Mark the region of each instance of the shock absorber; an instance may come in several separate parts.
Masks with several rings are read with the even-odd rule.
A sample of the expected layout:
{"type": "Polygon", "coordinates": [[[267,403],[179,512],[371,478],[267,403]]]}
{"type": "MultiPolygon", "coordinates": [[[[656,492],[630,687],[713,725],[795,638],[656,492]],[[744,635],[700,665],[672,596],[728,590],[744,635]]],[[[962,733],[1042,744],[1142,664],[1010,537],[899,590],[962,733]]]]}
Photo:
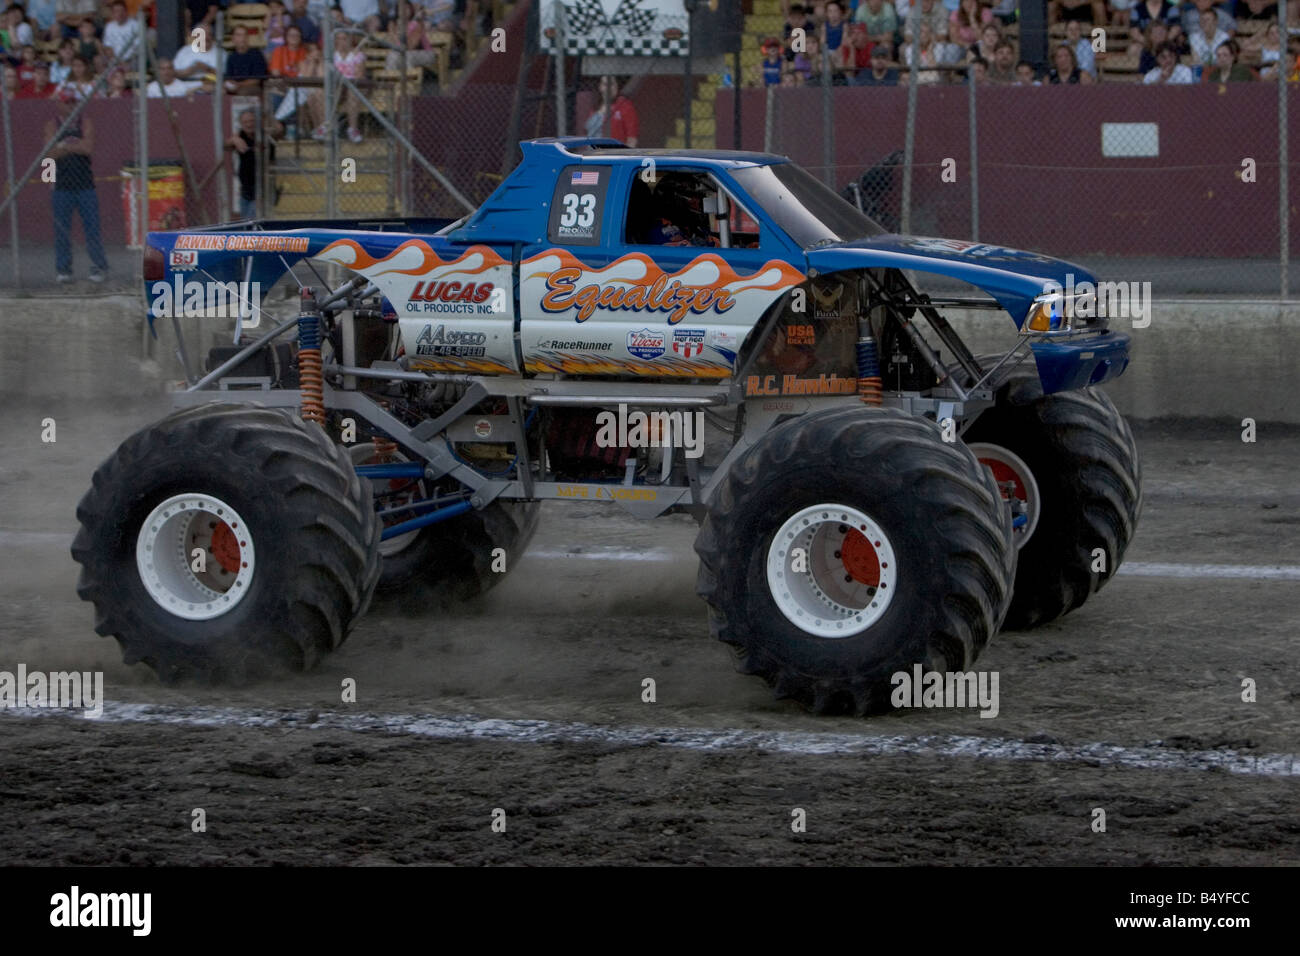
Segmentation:
{"type": "Polygon", "coordinates": [[[301,402],[301,418],[323,426],[326,420],[324,398],[321,350],[321,314],[312,288],[304,287],[301,291],[301,302],[298,323],[299,350],[297,356],[299,371],[301,402]]]}
{"type": "Polygon", "coordinates": [[[871,333],[870,321],[865,315],[858,318],[858,337],[856,345],[857,371],[857,390],[861,401],[867,405],[881,406],[883,402],[882,380],[880,370],[877,345],[871,333]]]}
{"type": "Polygon", "coordinates": [[[378,434],[373,434],[372,439],[376,458],[382,462],[388,461],[397,451],[398,447],[397,443],[386,437],[378,434]]]}

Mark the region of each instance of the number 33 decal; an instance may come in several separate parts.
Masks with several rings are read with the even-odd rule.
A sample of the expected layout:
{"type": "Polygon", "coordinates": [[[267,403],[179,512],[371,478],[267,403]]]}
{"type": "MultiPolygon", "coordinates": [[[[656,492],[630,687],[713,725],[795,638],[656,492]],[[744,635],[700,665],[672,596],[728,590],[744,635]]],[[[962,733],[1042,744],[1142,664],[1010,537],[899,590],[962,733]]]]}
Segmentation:
{"type": "Polygon", "coordinates": [[[562,226],[587,228],[593,224],[597,199],[594,194],[584,194],[568,193],[562,197],[563,211],[559,220],[562,226]]]}

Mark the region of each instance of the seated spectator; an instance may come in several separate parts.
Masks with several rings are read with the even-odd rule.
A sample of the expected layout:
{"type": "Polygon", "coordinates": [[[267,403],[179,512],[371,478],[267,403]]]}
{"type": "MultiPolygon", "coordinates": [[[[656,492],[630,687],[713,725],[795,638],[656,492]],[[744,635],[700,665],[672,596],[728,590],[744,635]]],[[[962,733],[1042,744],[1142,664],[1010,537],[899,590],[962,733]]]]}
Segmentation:
{"type": "Polygon", "coordinates": [[[285,43],[285,32],[292,19],[285,10],[283,0],[271,0],[263,27],[263,31],[266,41],[266,51],[271,52],[285,43]]]}
{"type": "Polygon", "coordinates": [[[1281,55],[1280,30],[1277,20],[1272,20],[1264,31],[1260,31],[1246,38],[1241,45],[1241,49],[1246,52],[1258,52],[1260,64],[1260,78],[1268,78],[1274,75],[1281,55]]]}
{"type": "MultiPolygon", "coordinates": [[[[274,118],[281,123],[293,125],[295,137],[300,129],[312,127],[312,116],[303,108],[303,122],[299,124],[297,114],[310,100],[313,93],[318,92],[318,88],[296,85],[289,88],[287,92],[277,103],[274,113],[274,118]]],[[[293,68],[295,77],[301,79],[318,78],[323,76],[323,54],[319,47],[312,45],[299,47],[305,53],[293,68]]],[[[286,45],[278,50],[277,54],[283,53],[289,49],[296,36],[296,27],[292,27],[286,37],[286,45]]],[[[272,67],[273,74],[276,67],[273,56],[272,67]]]]}
{"type": "Polygon", "coordinates": [[[59,39],[57,16],[57,0],[27,0],[25,8],[28,21],[33,27],[38,39],[42,41],[55,41],[59,39]]]}
{"type": "Polygon", "coordinates": [[[247,94],[255,94],[260,86],[260,81],[269,75],[268,65],[261,51],[249,47],[247,28],[241,25],[235,28],[232,35],[233,48],[227,55],[225,65],[224,78],[226,90],[232,93],[247,94]]]}
{"type": "Polygon", "coordinates": [[[207,26],[200,24],[193,28],[190,42],[179,47],[174,58],[174,67],[177,74],[183,79],[196,80],[210,75],[216,77],[219,71],[218,46],[212,37],[211,32],[207,26]]]}
{"type": "MultiPolygon", "coordinates": [[[[309,15],[307,0],[294,0],[292,18],[291,23],[299,30],[301,45],[313,45],[320,43],[320,27],[315,19],[309,15]]],[[[286,32],[286,45],[288,40],[286,32]]]]}
{"type": "Polygon", "coordinates": [[[979,0],[960,0],[960,5],[951,13],[948,34],[949,41],[964,47],[969,47],[977,42],[983,25],[993,20],[991,9],[979,0]]]}
{"type": "Polygon", "coordinates": [[[1244,82],[1255,81],[1256,75],[1247,67],[1237,63],[1239,48],[1235,41],[1229,40],[1216,47],[1214,67],[1204,70],[1202,78],[1203,82],[1212,83],[1244,82]]]}
{"type": "Polygon", "coordinates": [[[887,45],[887,41],[874,41],[870,38],[868,25],[860,22],[851,23],[848,41],[841,45],[835,64],[836,69],[849,81],[858,73],[870,68],[871,60],[870,54],[874,46],[878,44],[887,45]]]}
{"type": "Polygon", "coordinates": [[[969,62],[966,76],[964,80],[965,83],[974,83],[978,85],[986,84],[989,64],[988,61],[981,57],[977,56],[969,62]]]}
{"type": "Polygon", "coordinates": [[[1148,26],[1139,57],[1138,70],[1144,75],[1157,68],[1156,54],[1160,47],[1168,41],[1169,27],[1166,22],[1158,20],[1151,20],[1148,26]]]}
{"type": "Polygon", "coordinates": [[[803,30],[805,39],[812,29],[802,3],[794,3],[790,5],[787,17],[783,27],[783,39],[786,45],[785,59],[789,62],[793,61],[795,53],[790,44],[792,34],[795,29],[803,30]]]}
{"type": "Polygon", "coordinates": [[[445,32],[452,33],[457,29],[456,16],[457,12],[455,0],[424,0],[424,18],[427,22],[429,29],[436,32],[445,32]]]}
{"type": "MultiPolygon", "coordinates": [[[[919,47],[919,55],[916,61],[917,66],[916,83],[921,84],[933,84],[941,82],[942,78],[939,71],[924,68],[938,65],[948,61],[944,55],[946,51],[936,44],[928,23],[923,21],[920,26],[919,47]]],[[[913,61],[913,44],[906,44],[903,48],[903,64],[910,69],[913,61]]]]}
{"type": "Polygon", "coordinates": [[[1189,67],[1178,62],[1178,55],[1174,46],[1167,42],[1158,48],[1156,55],[1157,67],[1146,74],[1143,79],[1144,84],[1191,84],[1195,82],[1193,74],[1189,67]]]}
{"type": "Polygon", "coordinates": [[[1075,51],[1076,61],[1080,69],[1090,74],[1094,80],[1097,76],[1097,70],[1095,56],[1090,37],[1085,39],[1080,21],[1072,20],[1067,22],[1066,29],[1066,43],[1075,51]]]}
{"type": "Polygon", "coordinates": [[[1109,12],[1109,25],[1118,28],[1127,28],[1130,24],[1132,8],[1141,0],[1107,0],[1106,6],[1109,12]]]}
{"type": "Polygon", "coordinates": [[[1027,61],[1021,60],[1016,66],[1016,79],[1013,85],[1020,86],[1040,86],[1043,84],[1036,77],[1034,66],[1027,61]]]}
{"type": "Polygon", "coordinates": [[[995,21],[1004,27],[1016,22],[1018,18],[1018,0],[994,0],[990,8],[995,21]]]}
{"type": "Polygon", "coordinates": [[[4,28],[0,33],[0,42],[6,50],[17,51],[23,47],[35,44],[35,35],[30,25],[26,22],[24,8],[19,4],[12,4],[6,8],[0,20],[4,28]]]}
{"type": "Polygon", "coordinates": [[[89,19],[93,26],[98,10],[98,0],[57,0],[56,9],[57,22],[63,38],[72,40],[78,36],[80,24],[84,20],[89,19]]]}
{"type": "Polygon", "coordinates": [[[84,57],[78,55],[73,58],[69,75],[59,86],[58,92],[60,96],[70,93],[78,100],[90,98],[93,94],[95,86],[90,64],[84,57]]]}
{"type": "Polygon", "coordinates": [[[1276,20],[1278,13],[1278,5],[1276,0],[1236,0],[1232,8],[1233,19],[1238,23],[1245,21],[1263,21],[1276,20]]]}
{"type": "Polygon", "coordinates": [[[1214,11],[1219,21],[1218,28],[1230,37],[1235,31],[1236,27],[1234,19],[1228,10],[1232,3],[1216,4],[1215,0],[1190,0],[1180,7],[1180,31],[1183,36],[1189,38],[1199,30],[1201,13],[1210,10],[1214,11]]]}
{"type": "Polygon", "coordinates": [[[345,25],[358,27],[368,32],[373,33],[379,32],[382,27],[378,0],[338,0],[337,9],[341,12],[342,20],[345,25]]]}
{"type": "MultiPolygon", "coordinates": [[[[333,57],[334,68],[340,74],[354,81],[365,78],[365,55],[361,50],[354,48],[354,35],[345,31],[340,31],[334,35],[335,51],[333,57]]],[[[313,139],[324,139],[329,135],[332,118],[325,115],[324,96],[323,89],[312,90],[305,105],[309,124],[316,121],[313,139]]],[[[347,135],[350,142],[359,143],[363,141],[358,125],[360,105],[352,91],[346,88],[341,91],[339,101],[349,117],[347,135]]]]}
{"type": "Polygon", "coordinates": [[[81,21],[78,30],[78,36],[76,42],[76,51],[79,56],[90,62],[103,51],[97,36],[95,23],[93,19],[87,18],[81,21]]]}
{"type": "Polygon", "coordinates": [[[109,73],[106,89],[100,95],[106,98],[131,98],[133,94],[127,83],[126,72],[123,67],[116,67],[109,73]]]}
{"type": "Polygon", "coordinates": [[[1055,24],[1064,21],[1079,20],[1089,23],[1106,24],[1106,13],[1104,0],[1049,0],[1048,7],[1048,24],[1055,24]]]}
{"type": "Polygon", "coordinates": [[[792,71],[799,76],[799,85],[820,85],[822,72],[822,60],[820,40],[816,34],[810,34],[807,39],[806,52],[797,54],[791,64],[792,71]]]}
{"type": "Polygon", "coordinates": [[[853,23],[864,25],[871,43],[893,43],[900,32],[897,13],[892,3],[888,3],[883,0],[861,0],[853,17],[853,23]]]}
{"type": "Polygon", "coordinates": [[[1051,85],[1068,85],[1085,84],[1091,82],[1091,76],[1080,69],[1074,52],[1068,44],[1058,44],[1053,53],[1053,59],[1054,67],[1049,71],[1047,81],[1051,85]]]}
{"type": "Polygon", "coordinates": [[[276,49],[272,54],[269,66],[271,75],[275,77],[292,78],[299,76],[299,69],[308,56],[309,50],[304,41],[304,35],[296,22],[287,28],[284,45],[276,49]]]}
{"type": "Polygon", "coordinates": [[[988,70],[987,79],[990,83],[1006,85],[1013,84],[1016,80],[1016,65],[1014,45],[1008,40],[1001,39],[996,46],[993,60],[988,70]]]}
{"type": "Polygon", "coordinates": [[[969,62],[977,57],[983,58],[986,63],[991,62],[995,55],[996,47],[1001,38],[1001,28],[995,23],[991,22],[982,27],[979,41],[968,48],[965,59],[969,62]]]}
{"type": "Polygon", "coordinates": [[[49,64],[39,60],[35,67],[32,82],[28,85],[19,89],[18,98],[31,99],[44,99],[52,97],[56,88],[50,80],[49,64]]]}
{"type": "Polygon", "coordinates": [[[870,57],[870,69],[860,71],[853,81],[853,85],[862,86],[899,86],[899,71],[890,65],[890,60],[892,52],[889,46],[883,43],[878,43],[872,46],[870,57]]]}
{"type": "Polygon", "coordinates": [[[72,61],[76,54],[76,46],[73,40],[65,39],[60,44],[57,51],[57,58],[51,67],[51,80],[57,85],[61,85],[70,75],[72,61]]]}
{"type": "Polygon", "coordinates": [[[137,20],[128,17],[128,12],[125,0],[114,0],[111,6],[111,18],[104,28],[103,35],[103,47],[118,61],[129,61],[138,54],[139,25],[137,20]]]}
{"type": "Polygon", "coordinates": [[[1215,52],[1221,44],[1228,42],[1229,36],[1220,28],[1216,12],[1210,8],[1200,12],[1199,29],[1189,35],[1192,55],[1201,67],[1207,68],[1215,64],[1215,52]]]}
{"type": "Polygon", "coordinates": [[[833,55],[843,42],[846,23],[843,16],[843,7],[840,0],[827,0],[825,7],[825,21],[822,26],[822,38],[828,51],[833,55]]]}
{"type": "Polygon", "coordinates": [[[1137,0],[1131,11],[1129,24],[1131,42],[1136,43],[1143,43],[1144,34],[1149,37],[1150,24],[1158,22],[1171,26],[1181,23],[1181,16],[1177,6],[1167,0],[1137,0]]]}
{"type": "Polygon", "coordinates": [[[757,82],[764,87],[769,86],[779,85],[782,71],[782,48],[780,42],[773,37],[769,37],[762,41],[760,48],[763,56],[756,68],[757,82]]]}
{"type": "MultiPolygon", "coordinates": [[[[934,36],[938,41],[946,41],[949,35],[950,21],[950,12],[940,0],[921,0],[920,19],[924,22],[929,22],[934,36]]],[[[912,23],[910,10],[905,14],[900,3],[900,12],[899,16],[903,39],[909,41],[911,37],[912,23]]]]}
{"type": "MultiPolygon", "coordinates": [[[[406,60],[409,67],[433,68],[441,54],[428,37],[428,28],[424,19],[416,16],[407,19],[406,60]]],[[[399,49],[389,50],[386,59],[386,67],[391,70],[402,69],[402,55],[399,49]]],[[[400,20],[395,18],[389,22],[389,41],[395,46],[400,46],[400,20]]]]}
{"type": "Polygon", "coordinates": [[[9,100],[13,100],[20,97],[20,87],[17,68],[5,62],[3,66],[3,86],[2,90],[4,99],[9,100]]]}
{"type": "Polygon", "coordinates": [[[27,45],[21,48],[19,59],[16,65],[18,70],[20,87],[27,85],[32,82],[36,65],[39,61],[35,46],[27,45]]]}
{"type": "Polygon", "coordinates": [[[184,98],[201,88],[201,83],[182,79],[177,76],[174,67],[174,61],[168,58],[160,58],[157,62],[157,79],[150,82],[146,88],[146,96],[150,98],[159,98],[165,96],[169,98],[184,98]]]}

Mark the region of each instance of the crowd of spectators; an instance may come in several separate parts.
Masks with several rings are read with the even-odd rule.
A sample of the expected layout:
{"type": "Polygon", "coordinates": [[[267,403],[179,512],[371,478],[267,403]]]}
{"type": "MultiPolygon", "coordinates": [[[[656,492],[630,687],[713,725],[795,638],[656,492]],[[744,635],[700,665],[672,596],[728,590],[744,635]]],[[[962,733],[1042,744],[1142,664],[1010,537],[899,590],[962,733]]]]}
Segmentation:
{"type": "MultiPolygon", "coordinates": [[[[365,76],[365,58],[357,42],[363,34],[374,38],[375,45],[389,50],[387,67],[400,66],[403,16],[406,22],[407,64],[428,68],[437,61],[431,34],[442,33],[453,38],[448,53],[453,67],[462,59],[468,42],[491,31],[491,5],[480,13],[480,0],[271,0],[253,38],[242,24],[218,38],[214,36],[219,11],[235,5],[234,0],[25,0],[16,4],[0,0],[0,62],[4,69],[3,96],[10,98],[112,97],[132,95],[142,36],[137,14],[144,9],[148,25],[144,42],[156,49],[157,3],[179,4],[188,38],[170,58],[150,56],[150,75],[144,79],[147,96],[188,97],[211,92],[219,81],[229,93],[256,94],[264,82],[321,74],[319,61],[323,18],[331,18],[336,34],[335,70],[355,80],[365,76]]],[[[341,107],[348,116],[350,137],[356,141],[358,103],[348,94],[341,107]]],[[[294,109],[318,104],[305,93],[289,96],[294,109]]],[[[302,125],[305,130],[320,129],[325,119],[302,125]]]]}
{"type": "Polygon", "coordinates": [[[761,40],[762,58],[749,81],[755,85],[821,85],[828,69],[832,85],[897,85],[908,81],[914,53],[912,2],[919,3],[919,32],[916,45],[917,83],[969,82],[1011,85],[1086,85],[1123,76],[1148,84],[1235,83],[1275,77],[1280,62],[1286,64],[1289,80],[1300,81],[1300,0],[1288,5],[1289,29],[1279,25],[1277,0],[1049,0],[1048,9],[1050,32],[1048,63],[1040,70],[1019,55],[1018,0],[782,0],[784,35],[761,40]]]}

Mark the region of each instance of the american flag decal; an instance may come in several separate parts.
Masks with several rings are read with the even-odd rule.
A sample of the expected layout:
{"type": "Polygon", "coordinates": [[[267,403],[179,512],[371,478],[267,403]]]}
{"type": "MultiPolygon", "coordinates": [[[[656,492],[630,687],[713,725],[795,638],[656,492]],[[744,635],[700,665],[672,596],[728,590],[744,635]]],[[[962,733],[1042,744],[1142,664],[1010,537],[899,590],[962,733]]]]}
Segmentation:
{"type": "Polygon", "coordinates": [[[598,185],[598,171],[594,170],[574,171],[571,177],[571,185],[593,186],[598,185]]]}

